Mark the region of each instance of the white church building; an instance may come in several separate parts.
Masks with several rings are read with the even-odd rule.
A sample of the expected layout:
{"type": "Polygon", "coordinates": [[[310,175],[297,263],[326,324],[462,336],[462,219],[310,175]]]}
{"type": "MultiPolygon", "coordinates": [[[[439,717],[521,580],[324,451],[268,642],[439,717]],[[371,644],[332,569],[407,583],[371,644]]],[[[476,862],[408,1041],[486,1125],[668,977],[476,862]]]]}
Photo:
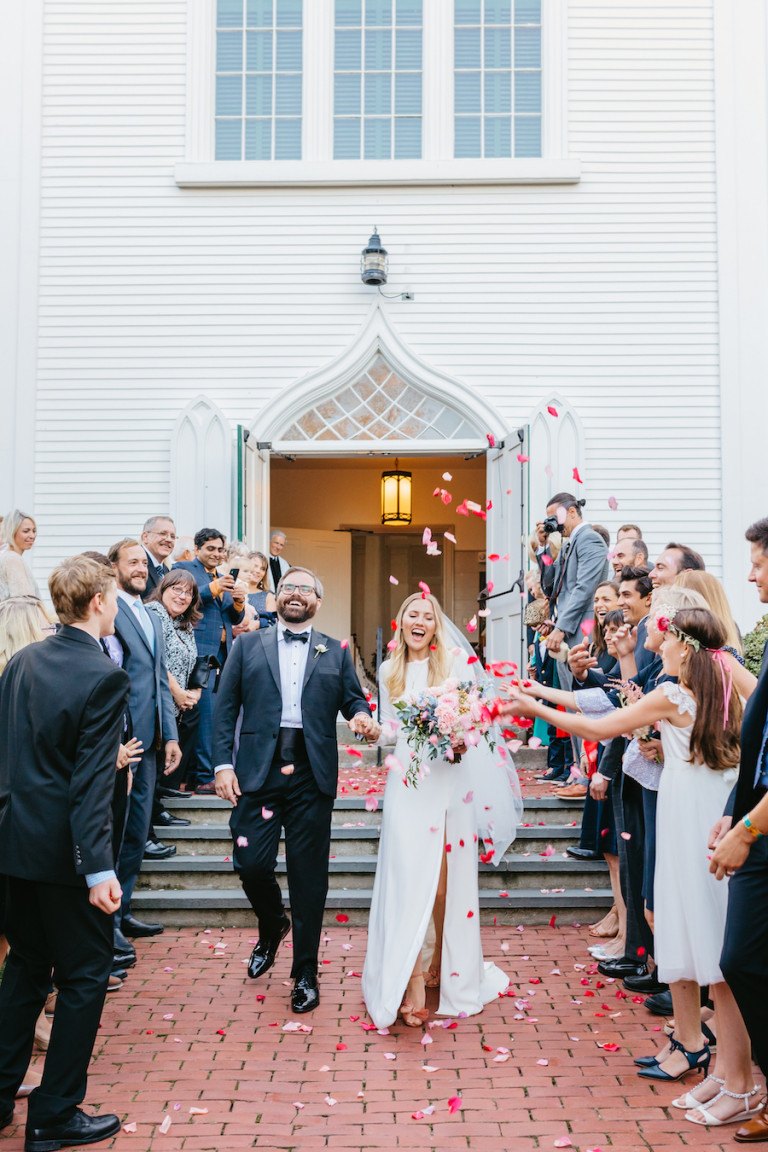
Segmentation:
{"type": "Polygon", "coordinates": [[[768,512],[765,466],[768,422],[768,19],[764,0],[25,0],[0,5],[0,412],[0,510],[18,506],[38,519],[35,571],[42,579],[60,557],[138,532],[147,515],[169,511],[183,535],[209,525],[264,549],[270,525],[288,533],[287,558],[316,566],[329,588],[321,625],[337,635],[356,634],[368,656],[376,624],[387,624],[402,595],[426,579],[458,621],[472,616],[478,591],[490,581],[489,652],[507,652],[518,627],[524,538],[554,491],[574,488],[587,499],[586,516],[612,530],[628,520],[642,525],[652,556],[670,539],[691,544],[724,579],[743,626],[760,614],[746,581],[745,525],[768,512]],[[411,523],[381,524],[381,473],[398,468],[411,474],[411,523]],[[387,282],[377,286],[361,280],[361,254],[375,230],[390,256],[387,282]],[[427,557],[421,536],[429,526],[441,554],[427,557]]]}

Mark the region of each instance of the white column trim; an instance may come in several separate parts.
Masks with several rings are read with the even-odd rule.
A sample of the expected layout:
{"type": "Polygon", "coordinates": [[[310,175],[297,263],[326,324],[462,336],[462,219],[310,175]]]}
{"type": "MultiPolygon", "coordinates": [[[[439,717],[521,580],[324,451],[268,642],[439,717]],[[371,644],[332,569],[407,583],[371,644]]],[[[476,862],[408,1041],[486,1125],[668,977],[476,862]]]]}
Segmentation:
{"type": "Polygon", "coordinates": [[[186,102],[186,158],[191,162],[213,161],[215,132],[215,35],[216,13],[215,0],[188,0],[187,5],[186,102]]]}
{"type": "Polygon", "coordinates": [[[565,159],[568,155],[568,41],[567,0],[542,0],[542,157],[546,159],[565,159]]]}
{"type": "Polygon", "coordinates": [[[768,27],[764,0],[714,0],[715,90],[720,354],[722,473],[722,544],[724,581],[738,624],[748,630],[765,611],[747,581],[748,549],[743,532],[750,523],[768,514],[764,464],[766,452],[765,431],[768,426],[768,212],[768,27]]]}

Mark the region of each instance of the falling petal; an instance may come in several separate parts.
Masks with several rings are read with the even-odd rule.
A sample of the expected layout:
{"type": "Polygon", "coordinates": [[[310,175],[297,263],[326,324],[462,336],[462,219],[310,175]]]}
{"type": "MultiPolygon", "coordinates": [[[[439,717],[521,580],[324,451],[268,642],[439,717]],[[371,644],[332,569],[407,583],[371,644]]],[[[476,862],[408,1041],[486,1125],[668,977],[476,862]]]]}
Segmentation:
{"type": "Polygon", "coordinates": [[[345,639],[341,640],[340,644],[340,648],[345,649],[349,647],[349,641],[346,637],[345,639]]]}
{"type": "Polygon", "coordinates": [[[472,803],[473,799],[473,793],[470,789],[462,799],[463,803],[467,804],[472,803]]]}
{"type": "Polygon", "coordinates": [[[432,533],[431,528],[425,527],[423,531],[422,538],[422,544],[425,545],[429,544],[432,538],[432,533]]]}
{"type": "Polygon", "coordinates": [[[529,739],[528,743],[528,747],[532,749],[536,749],[542,746],[542,742],[541,738],[533,736],[529,739]]]}
{"type": "Polygon", "coordinates": [[[449,532],[444,532],[444,538],[455,544],[457,543],[456,536],[449,532]]]}
{"type": "Polygon", "coordinates": [[[423,581],[419,581],[418,586],[422,593],[423,598],[427,596],[431,595],[430,589],[427,583],[423,581]]]}
{"type": "Polygon", "coordinates": [[[391,575],[390,574],[389,579],[390,584],[394,585],[398,585],[399,581],[395,576],[391,575]]]}
{"type": "Polygon", "coordinates": [[[574,467],[572,473],[572,477],[578,484],[583,484],[583,481],[579,473],[578,467],[574,467]]]}
{"type": "Polygon", "coordinates": [[[274,814],[273,811],[268,809],[267,807],[263,806],[261,812],[262,817],[264,820],[268,820],[272,818],[274,814]]]}
{"type": "Polygon", "coordinates": [[[489,447],[492,449],[496,447],[496,440],[495,436],[491,433],[487,433],[486,437],[489,447]]]}
{"type": "Polygon", "coordinates": [[[378,808],[378,797],[375,795],[368,795],[365,800],[365,809],[369,812],[375,812],[378,808]]]}
{"type": "Polygon", "coordinates": [[[338,923],[347,923],[349,920],[349,915],[342,913],[338,913],[335,918],[338,923]]]}
{"type": "Polygon", "coordinates": [[[554,417],[557,418],[559,414],[558,411],[554,405],[548,405],[547,408],[548,413],[554,417]]]}
{"type": "Polygon", "coordinates": [[[281,767],[280,771],[282,775],[288,776],[292,775],[295,770],[295,766],[292,764],[288,764],[281,767]]]}
{"type": "Polygon", "coordinates": [[[474,615],[471,620],[467,622],[466,627],[467,632],[473,632],[477,631],[477,617],[478,616],[474,615]]]}
{"type": "Polygon", "coordinates": [[[453,478],[452,474],[448,472],[444,472],[442,476],[442,479],[447,482],[451,482],[453,478]]]}
{"type": "Polygon", "coordinates": [[[238,847],[247,848],[249,845],[248,837],[242,835],[237,837],[236,843],[238,847]]]}
{"type": "Polygon", "coordinates": [[[594,628],[594,623],[595,623],[593,619],[586,619],[581,623],[580,628],[584,636],[588,637],[593,634],[594,628]]]}
{"type": "Polygon", "coordinates": [[[517,453],[517,461],[522,464],[530,461],[530,457],[521,453],[517,453]]]}
{"type": "Polygon", "coordinates": [[[622,839],[626,840],[627,841],[631,840],[632,836],[631,833],[627,832],[621,832],[620,834],[622,839]]]}
{"type": "Polygon", "coordinates": [[[614,511],[618,509],[618,502],[614,495],[608,498],[608,505],[610,509],[614,511]]]}

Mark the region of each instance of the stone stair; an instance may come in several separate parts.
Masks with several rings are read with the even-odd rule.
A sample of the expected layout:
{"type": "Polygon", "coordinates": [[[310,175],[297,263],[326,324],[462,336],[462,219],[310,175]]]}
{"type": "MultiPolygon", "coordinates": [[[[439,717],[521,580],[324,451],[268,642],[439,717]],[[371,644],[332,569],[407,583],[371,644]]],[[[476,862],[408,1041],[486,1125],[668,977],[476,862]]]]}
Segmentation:
{"type": "MultiPolygon", "coordinates": [[[[553,915],[577,922],[596,918],[612,903],[606,868],[602,862],[579,862],[565,855],[566,847],[578,841],[583,804],[547,796],[532,797],[525,800],[524,825],[499,868],[479,863],[480,906],[483,922],[534,924],[548,922],[553,915]]],[[[189,827],[162,829],[162,841],[177,847],[177,854],[169,860],[144,863],[132,904],[139,916],[160,919],[169,926],[194,925],[200,927],[251,926],[254,919],[231,865],[232,843],[228,826],[230,806],[217,798],[192,796],[166,801],[169,810],[192,821],[189,827]]],[[[333,810],[326,923],[331,924],[343,913],[353,925],[367,923],[377,858],[383,796],[378,796],[379,806],[373,813],[365,808],[365,781],[357,783],[360,795],[340,795],[333,810]]],[[[544,753],[522,748],[515,758],[524,780],[533,768],[541,767],[544,753]]],[[[376,759],[375,750],[363,749],[363,759],[355,758],[355,768],[369,772],[376,759]]],[[[281,848],[277,872],[285,891],[285,863],[281,848]]]]}

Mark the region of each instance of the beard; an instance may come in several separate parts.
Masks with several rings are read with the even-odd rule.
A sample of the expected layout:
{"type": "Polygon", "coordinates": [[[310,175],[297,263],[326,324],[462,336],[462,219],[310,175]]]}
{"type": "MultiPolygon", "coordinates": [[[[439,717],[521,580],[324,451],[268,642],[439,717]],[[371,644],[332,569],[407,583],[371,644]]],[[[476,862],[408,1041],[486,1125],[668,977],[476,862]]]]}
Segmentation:
{"type": "Polygon", "coordinates": [[[146,590],[147,578],[136,577],[133,580],[125,578],[121,581],[120,586],[122,590],[133,596],[141,596],[146,590]]]}
{"type": "Polygon", "coordinates": [[[278,602],[278,616],[285,622],[293,624],[303,624],[314,617],[316,610],[316,603],[312,602],[304,603],[300,605],[287,600],[283,601],[282,598],[278,602]]]}

